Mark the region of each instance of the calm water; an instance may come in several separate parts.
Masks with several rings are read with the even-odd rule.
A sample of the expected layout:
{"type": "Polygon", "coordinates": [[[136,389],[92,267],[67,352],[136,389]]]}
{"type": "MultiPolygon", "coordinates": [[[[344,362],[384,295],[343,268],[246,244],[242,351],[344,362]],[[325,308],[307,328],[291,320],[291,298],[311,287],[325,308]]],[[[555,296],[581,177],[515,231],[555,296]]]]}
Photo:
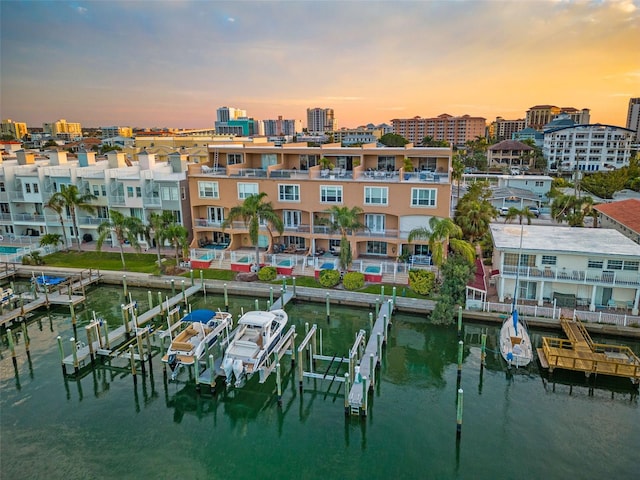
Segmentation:
{"type": "MultiPolygon", "coordinates": [[[[4,338],[0,363],[0,477],[10,479],[83,479],[122,478],[195,479],[472,478],[634,478],[640,471],[637,461],[640,445],[640,415],[637,398],[626,381],[599,381],[592,397],[580,375],[558,375],[556,385],[545,380],[536,369],[509,377],[498,357],[490,352],[484,374],[480,377],[479,332],[488,329],[490,348],[494,348],[498,330],[482,325],[466,325],[462,387],[465,391],[463,436],[458,449],[455,442],[457,336],[454,328],[433,327],[417,316],[396,315],[369,416],[365,420],[344,418],[342,384],[305,380],[302,396],[287,364],[282,409],[275,403],[275,378],[260,386],[255,377],[244,389],[199,397],[185,375],[180,383],[164,382],[159,357],[155,357],[151,376],[139,377],[136,388],[123,363],[91,370],[79,380],[63,380],[55,338],[59,334],[67,340],[72,334],[67,309],[57,309],[47,318],[30,323],[31,365],[19,339],[17,377],[4,338]]],[[[359,328],[368,328],[367,311],[332,306],[332,323],[327,326],[323,304],[300,304],[287,308],[300,333],[305,321],[323,326],[324,353],[345,356],[359,328]]],[[[120,318],[121,291],[103,286],[90,292],[89,308],[80,314],[85,324],[92,309],[115,324],[120,318]]],[[[222,297],[210,295],[193,306],[221,307],[222,297]]],[[[233,305],[233,312],[253,307],[253,301],[238,299],[233,305]]],[[[144,311],[147,291],[131,290],[144,311]]]]}

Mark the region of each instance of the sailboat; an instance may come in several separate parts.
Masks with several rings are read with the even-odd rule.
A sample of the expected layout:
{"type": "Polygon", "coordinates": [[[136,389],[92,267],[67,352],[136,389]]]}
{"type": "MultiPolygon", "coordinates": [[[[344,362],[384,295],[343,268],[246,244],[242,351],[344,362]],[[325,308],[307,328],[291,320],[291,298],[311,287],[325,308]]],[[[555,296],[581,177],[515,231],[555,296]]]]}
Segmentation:
{"type": "Polygon", "coordinates": [[[499,340],[500,346],[500,353],[509,366],[522,367],[527,366],[533,358],[533,350],[531,342],[524,319],[520,319],[517,310],[517,299],[519,283],[520,262],[522,249],[523,227],[521,224],[520,239],[520,243],[514,295],[512,311],[509,317],[506,318],[501,328],[499,340]]]}

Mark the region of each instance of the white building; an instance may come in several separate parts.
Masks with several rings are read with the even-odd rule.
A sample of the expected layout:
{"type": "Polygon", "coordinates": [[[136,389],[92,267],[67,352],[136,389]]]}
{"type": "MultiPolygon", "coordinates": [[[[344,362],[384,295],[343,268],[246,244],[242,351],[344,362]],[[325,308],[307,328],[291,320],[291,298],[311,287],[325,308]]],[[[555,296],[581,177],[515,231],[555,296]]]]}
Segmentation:
{"type": "Polygon", "coordinates": [[[553,178],[546,175],[498,175],[485,173],[483,174],[463,174],[463,180],[465,184],[480,181],[487,181],[494,190],[494,192],[498,190],[505,191],[511,189],[524,191],[530,193],[524,198],[518,195],[510,196],[504,199],[498,195],[493,197],[492,202],[496,208],[507,207],[513,206],[519,208],[529,205],[533,205],[537,206],[548,201],[547,196],[552,186],[553,178]],[[526,201],[533,198],[536,201],[526,201]]]}
{"type": "Polygon", "coordinates": [[[632,144],[635,132],[626,128],[607,125],[593,124],[591,125],[577,125],[548,130],[544,134],[543,154],[550,170],[569,171],[577,170],[590,172],[617,169],[629,165],[632,144]]]}
{"type": "Polygon", "coordinates": [[[341,143],[346,146],[358,144],[364,144],[375,143],[380,139],[383,134],[381,129],[370,129],[366,128],[348,129],[343,128],[330,133],[333,135],[333,141],[336,143],[341,143]]]}
{"type": "Polygon", "coordinates": [[[540,307],[546,302],[557,302],[559,306],[588,306],[592,312],[601,307],[629,310],[637,316],[640,296],[640,246],[617,231],[610,229],[576,228],[536,225],[492,224],[490,228],[494,244],[493,266],[498,272],[497,290],[500,301],[511,298],[516,294],[518,300],[535,300],[540,307]],[[516,279],[519,286],[516,293],[516,279]]]}

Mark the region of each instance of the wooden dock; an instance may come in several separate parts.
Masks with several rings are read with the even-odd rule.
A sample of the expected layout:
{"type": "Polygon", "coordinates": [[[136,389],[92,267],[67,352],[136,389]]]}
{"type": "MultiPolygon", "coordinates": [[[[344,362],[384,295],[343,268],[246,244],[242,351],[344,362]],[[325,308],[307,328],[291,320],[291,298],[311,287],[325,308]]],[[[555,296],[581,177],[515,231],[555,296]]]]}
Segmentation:
{"type": "Polygon", "coordinates": [[[122,344],[127,341],[128,337],[135,337],[139,328],[154,318],[166,312],[172,307],[183,301],[201,290],[203,285],[199,284],[190,287],[170,298],[167,298],[161,305],[157,305],[137,317],[133,317],[125,322],[117,328],[107,333],[107,338],[99,340],[92,340],[91,345],[79,343],[76,338],[75,345],[77,349],[75,353],[68,356],[63,359],[63,364],[77,367],[84,365],[89,358],[92,350],[100,355],[109,356],[117,355],[122,344]]]}
{"type": "Polygon", "coordinates": [[[578,320],[573,320],[561,317],[561,325],[568,339],[563,339],[546,337],[542,337],[542,348],[537,349],[540,364],[551,372],[557,368],[583,372],[588,376],[592,374],[606,375],[630,378],[633,383],[640,383],[640,360],[629,347],[594,343],[582,323],[578,320]]]}
{"type": "Polygon", "coordinates": [[[0,280],[3,280],[7,278],[13,277],[16,275],[17,271],[15,264],[11,263],[4,263],[0,268],[0,280]]]}
{"type": "Polygon", "coordinates": [[[16,297],[15,304],[21,303],[21,305],[0,314],[0,326],[5,326],[30,313],[43,307],[49,307],[52,305],[76,305],[85,301],[84,289],[88,286],[98,282],[100,279],[100,272],[91,270],[86,275],[82,272],[56,287],[56,289],[50,292],[38,292],[24,293],[16,297]],[[74,293],[78,291],[82,291],[81,296],[74,293]]]}
{"type": "Polygon", "coordinates": [[[359,369],[360,379],[356,378],[351,380],[352,384],[348,396],[348,400],[349,410],[351,414],[367,415],[366,400],[366,396],[369,389],[373,387],[372,379],[375,379],[375,371],[371,371],[372,365],[374,370],[381,360],[378,355],[378,333],[383,339],[387,339],[385,329],[390,321],[393,309],[391,300],[382,304],[379,311],[378,316],[372,330],[360,362],[359,369]]]}

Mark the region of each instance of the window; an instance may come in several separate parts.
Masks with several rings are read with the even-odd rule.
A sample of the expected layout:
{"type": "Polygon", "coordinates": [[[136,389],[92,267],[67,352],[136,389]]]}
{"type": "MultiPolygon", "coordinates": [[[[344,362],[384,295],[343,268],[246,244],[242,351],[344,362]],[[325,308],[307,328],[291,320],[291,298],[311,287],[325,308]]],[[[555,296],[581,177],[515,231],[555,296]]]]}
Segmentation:
{"type": "Polygon", "coordinates": [[[31,184],[27,184],[29,183],[25,184],[25,192],[28,194],[32,193],[31,192],[31,184]]]}
{"type": "Polygon", "coordinates": [[[93,195],[97,197],[100,194],[99,185],[93,185],[93,195]]]}
{"type": "Polygon", "coordinates": [[[5,184],[4,182],[0,182],[0,192],[4,192],[6,191],[5,188],[5,184]]]}
{"type": "Polygon", "coordinates": [[[300,155],[300,169],[303,170],[307,170],[311,167],[318,165],[319,157],[319,155],[300,155]]]}
{"type": "Polygon", "coordinates": [[[599,259],[588,259],[588,261],[587,268],[596,269],[602,269],[604,264],[603,260],[599,259]]]}
{"type": "Polygon", "coordinates": [[[321,185],[320,187],[321,203],[342,203],[343,193],[343,187],[335,185],[321,185]]]}
{"type": "Polygon", "coordinates": [[[236,153],[230,153],[228,154],[227,155],[227,165],[230,165],[239,164],[243,163],[242,156],[242,154],[236,153]]]}
{"type": "Polygon", "coordinates": [[[161,198],[162,200],[169,201],[177,201],[178,199],[178,188],[176,187],[162,187],[160,190],[161,198]]]}
{"type": "Polygon", "coordinates": [[[298,227],[301,223],[301,211],[293,210],[283,210],[283,221],[285,228],[293,228],[298,227]]]}
{"type": "Polygon", "coordinates": [[[258,194],[259,192],[257,183],[237,183],[238,195],[238,199],[242,200],[246,199],[248,196],[258,194]]]}
{"type": "Polygon", "coordinates": [[[300,190],[299,185],[291,185],[281,184],[278,186],[279,190],[279,200],[284,202],[289,201],[300,201],[300,190]]]}
{"type": "Polygon", "coordinates": [[[557,257],[556,256],[542,255],[541,264],[544,265],[556,265],[557,261],[557,257]]]}
{"type": "Polygon", "coordinates": [[[432,207],[436,206],[437,191],[436,189],[416,188],[412,188],[411,193],[411,206],[426,207],[432,207]]]}
{"type": "Polygon", "coordinates": [[[208,220],[211,222],[215,224],[222,224],[224,221],[224,208],[220,207],[209,207],[208,212],[208,220]]]}
{"type": "Polygon", "coordinates": [[[385,231],[385,214],[365,214],[365,225],[370,232],[376,232],[380,233],[385,231]]]}
{"type": "Polygon", "coordinates": [[[134,195],[134,188],[132,186],[128,186],[126,190],[127,190],[127,196],[128,198],[132,198],[134,195]]]}
{"type": "Polygon", "coordinates": [[[388,205],[388,187],[365,187],[365,205],[388,205]]]}
{"type": "Polygon", "coordinates": [[[505,253],[504,258],[504,265],[516,266],[518,263],[518,258],[520,255],[520,266],[531,267],[535,267],[535,255],[531,255],[523,254],[521,255],[517,253],[505,253]]]}
{"type": "Polygon", "coordinates": [[[39,185],[37,184],[33,184],[33,192],[35,193],[39,193],[39,185]]]}
{"type": "Polygon", "coordinates": [[[141,198],[142,196],[142,191],[141,187],[136,187],[135,189],[137,198],[141,198]]]}
{"type": "Polygon", "coordinates": [[[378,162],[377,169],[380,170],[392,171],[395,170],[395,157],[393,156],[379,156],[378,158],[378,162]]]}
{"type": "Polygon", "coordinates": [[[638,261],[625,261],[623,266],[623,270],[634,271],[638,271],[640,267],[640,262],[638,261]]]}
{"type": "Polygon", "coordinates": [[[373,255],[387,255],[387,242],[371,241],[367,241],[366,244],[366,253],[373,255]]]}
{"type": "Polygon", "coordinates": [[[101,185],[101,195],[106,197],[107,196],[106,185],[101,185]]]}
{"type": "Polygon", "coordinates": [[[622,270],[623,265],[623,261],[621,260],[608,260],[607,264],[607,268],[611,270],[622,270]]]}
{"type": "Polygon", "coordinates": [[[202,198],[212,198],[216,199],[219,198],[218,182],[214,182],[198,181],[199,197],[202,198]]]}
{"type": "Polygon", "coordinates": [[[619,270],[634,271],[638,271],[640,262],[636,261],[624,260],[608,260],[607,264],[607,268],[611,270],[619,270]]]}

